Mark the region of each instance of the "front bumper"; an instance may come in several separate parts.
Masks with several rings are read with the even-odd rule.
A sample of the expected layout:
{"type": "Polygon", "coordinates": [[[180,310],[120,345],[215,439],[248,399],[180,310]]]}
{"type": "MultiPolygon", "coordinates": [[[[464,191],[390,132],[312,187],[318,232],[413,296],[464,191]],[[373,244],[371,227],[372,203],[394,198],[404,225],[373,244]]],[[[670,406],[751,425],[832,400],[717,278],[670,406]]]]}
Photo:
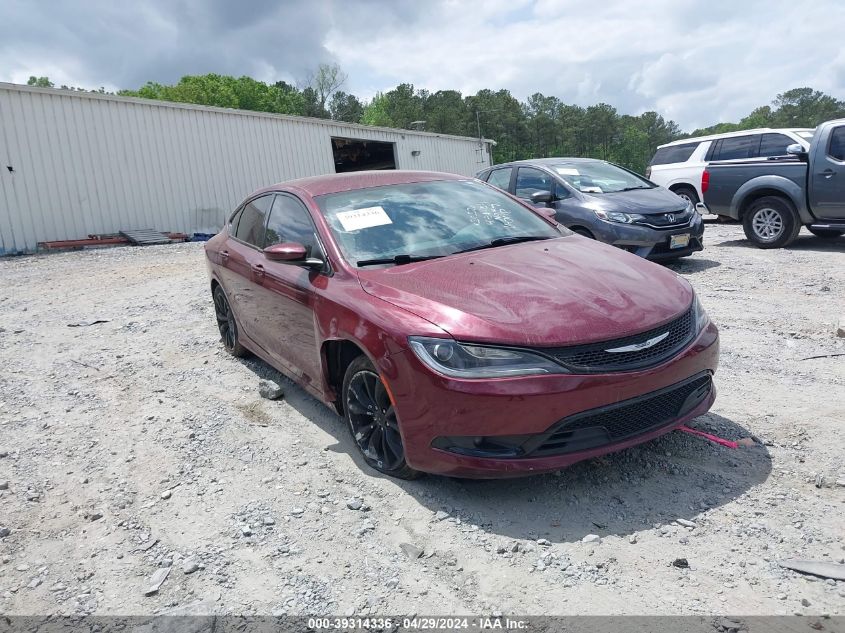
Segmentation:
{"type": "Polygon", "coordinates": [[[656,419],[654,424],[615,440],[607,436],[597,438],[594,428],[588,438],[581,437],[562,454],[535,450],[561,429],[560,425],[581,415],[624,404],[702,376],[710,377],[715,372],[718,360],[718,331],[711,322],[680,354],[658,366],[641,371],[583,375],[558,374],[489,380],[455,380],[436,374],[423,365],[410,350],[391,357],[391,367],[384,374],[394,394],[408,465],[422,471],[455,476],[481,478],[511,477],[558,470],[579,461],[626,448],[653,439],[706,412],[715,400],[715,387],[709,387],[703,395],[669,419],[656,419]],[[512,443],[515,436],[525,439],[533,448],[529,451],[499,455],[456,451],[449,447],[449,438],[486,438],[481,447],[512,443]]]}
{"type": "Polygon", "coordinates": [[[600,240],[633,253],[641,257],[654,261],[660,261],[679,258],[704,249],[704,224],[699,213],[693,213],[690,222],[686,226],[676,227],[669,229],[659,229],[637,224],[626,224],[600,221],[596,229],[596,238],[600,240]],[[670,239],[672,235],[689,234],[689,242],[687,247],[675,249],[670,249],[670,239]]]}

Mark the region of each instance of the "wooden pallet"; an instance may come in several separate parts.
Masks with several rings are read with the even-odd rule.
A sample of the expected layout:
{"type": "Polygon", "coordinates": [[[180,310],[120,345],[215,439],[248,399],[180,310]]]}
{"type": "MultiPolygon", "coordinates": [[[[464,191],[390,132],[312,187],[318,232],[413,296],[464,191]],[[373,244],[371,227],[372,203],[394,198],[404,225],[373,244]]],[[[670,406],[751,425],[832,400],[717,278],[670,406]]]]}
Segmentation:
{"type": "Polygon", "coordinates": [[[136,230],[122,230],[118,233],[127,239],[132,245],[145,245],[168,244],[172,241],[166,234],[150,229],[140,229],[136,230]]]}

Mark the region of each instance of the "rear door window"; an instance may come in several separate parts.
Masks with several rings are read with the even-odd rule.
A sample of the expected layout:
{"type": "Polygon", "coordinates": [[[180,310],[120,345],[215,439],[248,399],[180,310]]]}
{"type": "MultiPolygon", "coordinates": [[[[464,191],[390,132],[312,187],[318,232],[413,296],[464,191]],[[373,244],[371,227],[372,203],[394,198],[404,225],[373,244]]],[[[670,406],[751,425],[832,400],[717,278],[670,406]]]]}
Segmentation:
{"type": "Polygon", "coordinates": [[[828,152],[828,155],[833,158],[840,161],[845,161],[845,126],[835,127],[831,134],[828,152]]]}
{"type": "Polygon", "coordinates": [[[240,215],[235,234],[235,237],[239,240],[259,248],[263,248],[264,236],[264,229],[267,216],[273,203],[273,195],[266,195],[257,198],[246,204],[240,215]]]}
{"type": "Polygon", "coordinates": [[[756,150],[755,143],[759,143],[759,137],[755,135],[742,136],[720,139],[715,143],[709,159],[714,161],[742,159],[752,157],[756,150]]]}
{"type": "Polygon", "coordinates": [[[551,193],[552,187],[552,177],[548,174],[536,168],[524,167],[520,167],[517,173],[517,177],[515,189],[515,195],[520,198],[528,200],[532,194],[540,191],[551,193]]]}
{"type": "Polygon", "coordinates": [[[506,168],[498,169],[492,171],[487,179],[488,183],[504,191],[508,191],[510,184],[512,170],[511,166],[506,168]]]}
{"type": "Polygon", "coordinates": [[[767,133],[762,135],[759,150],[759,156],[764,157],[781,156],[786,155],[786,147],[794,142],[791,138],[779,133],[767,133]]]}
{"type": "Polygon", "coordinates": [[[699,144],[698,142],[671,146],[658,149],[652,159],[649,165],[660,165],[686,162],[691,156],[699,144]]]}

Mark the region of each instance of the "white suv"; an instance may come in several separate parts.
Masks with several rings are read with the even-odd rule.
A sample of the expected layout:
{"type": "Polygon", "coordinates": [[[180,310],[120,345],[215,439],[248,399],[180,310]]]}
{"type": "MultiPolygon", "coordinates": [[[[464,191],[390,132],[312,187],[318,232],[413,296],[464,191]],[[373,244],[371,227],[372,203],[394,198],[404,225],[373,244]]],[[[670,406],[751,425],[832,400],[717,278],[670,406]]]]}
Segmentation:
{"type": "Polygon", "coordinates": [[[753,160],[763,157],[786,155],[786,147],[791,144],[798,143],[808,148],[814,129],[804,128],[778,129],[761,128],[679,140],[659,146],[646,171],[646,177],[654,183],[664,186],[695,205],[702,201],[701,180],[705,169],[710,161],[745,159],[753,160]]]}

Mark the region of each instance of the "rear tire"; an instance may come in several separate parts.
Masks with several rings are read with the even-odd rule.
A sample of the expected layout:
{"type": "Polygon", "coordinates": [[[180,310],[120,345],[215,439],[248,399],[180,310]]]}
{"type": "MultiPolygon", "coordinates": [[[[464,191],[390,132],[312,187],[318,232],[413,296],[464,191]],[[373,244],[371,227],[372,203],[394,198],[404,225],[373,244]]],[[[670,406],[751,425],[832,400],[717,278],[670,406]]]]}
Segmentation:
{"type": "Polygon", "coordinates": [[[690,202],[693,207],[700,202],[699,197],[695,189],[691,187],[685,186],[681,186],[674,189],[673,192],[680,197],[690,202]]]}
{"type": "Polygon", "coordinates": [[[410,480],[420,477],[422,473],[411,468],[405,460],[403,443],[399,428],[399,422],[389,394],[377,371],[367,357],[362,355],[354,359],[347,368],[343,381],[342,396],[344,415],[354,443],[367,464],[374,469],[387,475],[401,479],[410,480]]]}
{"type": "Polygon", "coordinates": [[[228,353],[235,357],[241,358],[247,355],[248,351],[239,342],[239,336],[238,329],[235,317],[224,291],[220,285],[216,285],[213,291],[213,299],[216,319],[218,327],[224,347],[228,353]]]}
{"type": "Polygon", "coordinates": [[[783,198],[774,196],[767,196],[753,202],[743,215],[743,227],[746,237],[759,248],[767,249],[780,248],[787,246],[796,238],[800,230],[801,226],[797,213],[790,202],[783,198]]]}
{"type": "Polygon", "coordinates": [[[845,232],[845,231],[841,231],[832,229],[819,229],[811,227],[807,227],[810,233],[820,238],[827,239],[833,239],[842,236],[845,232]]]}

